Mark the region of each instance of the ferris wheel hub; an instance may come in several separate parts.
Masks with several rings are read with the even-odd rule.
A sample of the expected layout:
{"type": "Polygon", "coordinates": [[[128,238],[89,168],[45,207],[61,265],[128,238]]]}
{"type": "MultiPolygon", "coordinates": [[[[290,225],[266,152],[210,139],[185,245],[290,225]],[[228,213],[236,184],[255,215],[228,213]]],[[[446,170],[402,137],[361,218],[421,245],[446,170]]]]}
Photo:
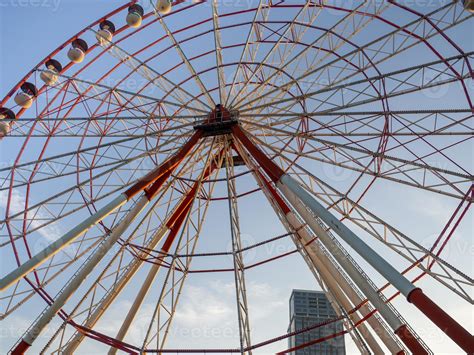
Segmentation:
{"type": "Polygon", "coordinates": [[[231,132],[232,126],[238,124],[239,119],[239,112],[236,110],[230,110],[223,106],[218,103],[215,108],[209,113],[208,117],[194,126],[194,130],[202,130],[204,136],[214,136],[226,134],[230,134],[231,132]]]}
{"type": "Polygon", "coordinates": [[[232,120],[237,120],[240,113],[236,110],[231,110],[220,104],[217,104],[213,110],[212,110],[208,116],[208,121],[211,122],[220,122],[232,120]]]}

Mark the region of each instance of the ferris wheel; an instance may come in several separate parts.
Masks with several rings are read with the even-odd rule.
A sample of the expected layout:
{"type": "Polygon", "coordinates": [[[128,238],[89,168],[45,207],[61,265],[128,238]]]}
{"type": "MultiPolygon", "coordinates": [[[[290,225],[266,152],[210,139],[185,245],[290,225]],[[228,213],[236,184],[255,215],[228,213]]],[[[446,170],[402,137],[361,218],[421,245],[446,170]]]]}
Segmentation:
{"type": "MultiPolygon", "coordinates": [[[[131,1],[105,15],[70,38],[34,67],[0,102],[0,150],[8,163],[0,168],[0,197],[6,213],[0,217],[2,319],[5,324],[18,313],[29,313],[28,328],[10,348],[12,354],[37,353],[66,354],[79,353],[90,344],[97,344],[110,353],[233,353],[250,354],[340,321],[344,330],[290,348],[282,346],[281,353],[291,353],[347,334],[361,354],[433,354],[430,344],[397,305],[408,304],[447,335],[460,352],[473,353],[474,342],[467,325],[452,315],[452,304],[473,305],[473,282],[467,261],[448,256],[445,251],[456,242],[456,230],[469,221],[474,194],[472,166],[474,51],[464,32],[473,26],[474,1],[445,1],[420,7],[395,1],[257,1],[229,4],[218,1],[131,1]],[[300,258],[318,286],[325,292],[338,317],[269,338],[256,337],[246,281],[254,269],[267,276],[292,255],[300,258]],[[221,348],[167,347],[183,293],[194,275],[227,276],[232,280],[237,336],[221,348]],[[410,231],[417,217],[401,221],[390,214],[408,208],[402,195],[418,193],[433,197],[449,206],[449,217],[429,243],[410,231]],[[252,214],[266,233],[250,244],[243,242],[244,214],[252,214]],[[100,327],[120,301],[123,306],[112,327],[100,327]],[[266,216],[271,214],[285,233],[276,235],[266,216]],[[294,248],[284,252],[268,247],[286,242],[294,248]],[[223,223],[226,227],[217,238],[209,232],[223,223]],[[388,186],[394,186],[400,197],[388,194],[388,186]],[[143,331],[131,336],[138,323],[143,331]],[[438,294],[448,295],[439,303],[438,294]],[[146,307],[147,318],[140,317],[146,307]]],[[[415,208],[432,209],[428,202],[415,208]]]]}

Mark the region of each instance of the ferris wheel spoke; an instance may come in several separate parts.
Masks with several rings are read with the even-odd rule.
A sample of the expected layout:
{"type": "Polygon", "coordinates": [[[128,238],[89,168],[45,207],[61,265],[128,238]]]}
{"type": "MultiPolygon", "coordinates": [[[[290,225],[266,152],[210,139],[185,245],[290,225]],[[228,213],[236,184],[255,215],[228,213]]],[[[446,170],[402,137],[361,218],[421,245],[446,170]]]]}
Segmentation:
{"type": "MultiPolygon", "coordinates": [[[[118,91],[117,86],[113,88],[104,88],[102,95],[107,95],[115,99],[114,107],[118,107],[111,110],[108,106],[108,110],[99,114],[94,115],[94,117],[107,115],[111,116],[113,113],[120,114],[126,112],[137,115],[146,115],[153,116],[158,108],[163,108],[166,114],[167,107],[175,108],[175,112],[185,109],[192,112],[197,112],[198,108],[193,108],[183,101],[183,103],[179,102],[171,102],[164,97],[158,99],[142,94],[143,90],[152,82],[151,80],[136,93],[131,93],[128,91],[118,91]]],[[[73,78],[72,81],[73,85],[78,88],[78,92],[82,90],[82,91],[86,96],[90,91],[102,93],[94,85],[90,85],[86,82],[77,80],[77,78],[73,78]],[[78,83],[85,84],[81,88],[78,83]]],[[[153,94],[151,91],[149,95],[153,94]]]]}
{"type": "Polygon", "coordinates": [[[214,35],[215,49],[217,70],[218,82],[220,103],[226,102],[225,91],[224,85],[226,82],[225,77],[224,70],[222,66],[223,62],[222,53],[222,46],[221,33],[219,24],[219,20],[218,7],[217,0],[212,0],[213,31],[214,35]]]}
{"type": "MultiPolygon", "coordinates": [[[[158,99],[155,97],[147,95],[143,93],[134,92],[118,87],[112,87],[100,82],[94,82],[77,77],[68,76],[64,74],[58,74],[58,77],[64,79],[64,83],[72,82],[76,84],[77,87],[81,88],[82,92],[86,93],[92,90],[96,93],[101,93],[101,94],[113,92],[120,94],[122,98],[129,100],[135,99],[143,100],[146,104],[144,105],[150,105],[156,103],[162,103],[168,106],[176,107],[177,110],[183,108],[193,112],[207,113],[207,110],[200,108],[192,107],[180,102],[174,102],[162,99],[158,99]]],[[[38,69],[41,73],[43,70],[38,69]]],[[[60,81],[57,85],[61,85],[60,81]]],[[[192,100],[194,97],[190,96],[192,100]]]]}
{"type": "MultiPolygon", "coordinates": [[[[309,99],[322,95],[328,98],[313,100],[320,105],[324,104],[331,98],[340,99],[340,101],[332,103],[329,108],[323,107],[317,111],[324,113],[328,113],[361,105],[379,101],[381,97],[374,97],[371,94],[370,98],[359,98],[369,88],[370,84],[375,85],[383,84],[392,89],[385,94],[383,99],[388,99],[392,97],[414,93],[448,84],[469,78],[469,73],[463,63],[464,58],[472,57],[474,53],[470,52],[463,55],[455,56],[446,59],[450,66],[457,66],[461,73],[459,77],[454,76],[450,74],[446,74],[446,68],[443,68],[445,62],[440,60],[410,67],[376,76],[317,90],[292,98],[286,98],[270,103],[254,106],[253,109],[259,109],[269,107],[278,107],[278,105],[289,101],[309,99]],[[352,94],[348,99],[344,99],[344,94],[350,89],[352,94]],[[358,90],[358,86],[363,86],[358,90]],[[429,77],[425,74],[431,74],[429,77]]],[[[247,109],[243,109],[242,112],[247,112],[252,110],[247,109]]]]}
{"type": "MultiPolygon", "coordinates": [[[[37,163],[49,161],[78,154],[83,153],[94,150],[98,148],[106,148],[110,146],[117,145],[129,142],[134,141],[141,138],[155,136],[160,134],[160,132],[152,132],[144,134],[138,137],[131,137],[104,143],[100,145],[93,146],[71,151],[53,156],[47,158],[43,158],[38,160],[32,160],[27,162],[15,164],[6,168],[1,168],[0,172],[7,171],[12,169],[16,169],[32,165],[37,163]]],[[[179,130],[184,128],[188,128],[192,127],[193,123],[188,123],[176,127],[168,128],[161,130],[161,133],[169,132],[175,130],[179,130]]]]}
{"type": "Polygon", "coordinates": [[[246,354],[244,349],[251,348],[250,324],[245,281],[245,266],[242,252],[237,252],[242,249],[240,227],[239,216],[237,202],[237,192],[234,178],[235,174],[233,164],[233,158],[231,154],[232,150],[230,145],[227,150],[225,158],[226,172],[226,179],[229,209],[230,229],[233,257],[233,261],[235,288],[236,295],[238,323],[240,340],[240,350],[241,354],[246,354]]]}
{"type": "MultiPolygon", "coordinates": [[[[145,137],[139,137],[127,138],[90,147],[77,149],[73,151],[26,162],[21,162],[9,167],[0,169],[0,192],[54,179],[61,179],[66,176],[90,170],[94,170],[98,173],[102,173],[102,169],[111,166],[113,167],[105,170],[104,173],[117,171],[122,167],[124,172],[127,164],[146,159],[155,154],[166,154],[176,149],[176,145],[191,133],[189,132],[182,134],[169,134],[163,129],[163,133],[157,137],[163,142],[159,144],[160,150],[154,148],[149,150],[144,150],[139,146],[145,137]],[[92,161],[99,151],[101,154],[98,160],[92,165],[92,161]]],[[[136,165],[135,169],[141,170],[140,164],[136,165]]],[[[132,178],[138,171],[133,173],[130,171],[132,178]]]]}
{"type": "MultiPolygon", "coordinates": [[[[317,37],[314,41],[307,45],[302,43],[305,47],[290,59],[281,62],[280,66],[282,71],[294,64],[294,68],[291,77],[295,78],[295,74],[299,71],[300,63],[305,62],[304,67],[308,66],[312,68],[316,65],[315,62],[322,63],[330,54],[334,52],[347,41],[362,30],[362,29],[373,21],[372,11],[376,14],[383,12],[387,7],[376,5],[373,9],[371,4],[366,2],[359,5],[329,28],[325,30],[323,28],[323,34],[317,37]],[[354,20],[364,7],[367,7],[367,11],[372,15],[369,16],[361,16],[359,21],[354,20]],[[330,47],[321,58],[319,54],[322,49],[317,45],[327,43],[330,47]],[[316,53],[308,53],[313,48],[317,49],[316,53]]],[[[255,87],[249,95],[240,99],[235,105],[239,108],[243,108],[246,101],[247,99],[249,105],[258,100],[272,94],[277,90],[286,87],[287,85],[280,86],[273,90],[262,95],[258,95],[260,87],[278,79],[277,72],[274,72],[263,82],[259,86],[255,87]]],[[[290,83],[294,84],[305,78],[309,69],[302,72],[302,76],[291,80],[290,83]]]]}
{"type": "MultiPolygon", "coordinates": [[[[293,108],[301,104],[296,101],[291,101],[285,105],[281,105],[276,108],[272,108],[258,109],[254,111],[250,115],[245,113],[241,114],[239,112],[239,117],[243,118],[243,123],[247,117],[251,117],[255,123],[263,124],[271,126],[280,124],[284,127],[289,127],[293,124],[298,124],[302,122],[307,117],[312,117],[308,115],[305,116],[300,114],[293,113],[301,110],[293,108]],[[298,116],[293,119],[282,119],[287,115],[290,117],[298,116]],[[278,120],[272,120],[276,117],[278,117],[278,120]]],[[[282,91],[282,96],[284,93],[282,91]]]]}
{"type": "MultiPolygon", "coordinates": [[[[110,54],[131,68],[133,73],[136,73],[141,76],[162,91],[162,94],[170,95],[182,105],[186,102],[180,95],[173,92],[176,88],[180,93],[184,94],[191,100],[198,102],[204,107],[210,109],[210,106],[193,95],[185,89],[172,81],[166,76],[162,75],[152,68],[145,62],[138,59],[135,55],[128,52],[122,48],[117,43],[109,41],[104,45],[109,54],[110,54]]],[[[90,29],[91,32],[97,33],[97,31],[90,29]]],[[[160,23],[161,19],[159,19],[160,23]]]]}
{"type": "MultiPolygon", "coordinates": [[[[422,26],[425,23],[428,16],[434,18],[437,14],[443,18],[437,20],[440,29],[444,31],[456,26],[465,21],[470,17],[463,12],[457,12],[457,5],[455,1],[432,12],[423,18],[419,18],[403,26],[401,26],[388,34],[384,34],[372,41],[352,51],[318,67],[311,66],[308,70],[299,77],[284,84],[278,89],[272,90],[264,95],[267,96],[271,95],[283,87],[288,87],[293,85],[297,82],[317,73],[321,72],[321,75],[329,71],[332,66],[336,65],[342,60],[348,63],[357,63],[358,71],[354,72],[350,71],[349,76],[343,77],[334,84],[331,79],[326,86],[331,86],[349,79],[360,72],[369,68],[373,65],[377,65],[400,54],[413,47],[440,34],[434,29],[423,32],[426,27],[422,26]],[[400,32],[409,31],[409,30],[422,32],[416,36],[416,40],[409,41],[410,37],[400,32]],[[360,55],[364,52],[370,52],[374,53],[368,65],[366,58],[360,55]]],[[[245,102],[246,105],[254,104],[265,97],[261,96],[245,102]]]]}
{"type": "MultiPolygon", "coordinates": [[[[272,106],[272,107],[269,106],[257,108],[257,109],[250,112],[257,114],[264,112],[267,116],[271,113],[276,113],[274,114],[283,113],[299,112],[302,110],[306,110],[303,100],[298,100],[298,95],[293,93],[289,90],[282,90],[272,99],[279,100],[286,95],[291,96],[294,100],[285,101],[285,105],[272,106]],[[293,108],[296,106],[300,106],[300,108],[293,108]]],[[[263,95],[266,91],[275,86],[270,84],[269,83],[270,87],[266,86],[261,90],[263,95]]],[[[248,88],[243,88],[244,95],[248,95],[248,88]]],[[[238,114],[242,117],[246,115],[244,111],[243,115],[238,114]]],[[[302,92],[300,88],[298,84],[298,91],[302,92]]],[[[256,83],[261,83],[262,79],[256,83]]],[[[262,119],[265,116],[260,116],[262,119]]],[[[254,84],[253,82],[250,84],[254,84]]]]}
{"type": "MultiPolygon", "coordinates": [[[[30,179],[24,182],[20,182],[11,186],[12,189],[18,189],[25,186],[31,186],[38,183],[42,183],[67,176],[88,172],[97,171],[97,174],[101,174],[103,175],[115,171],[119,171],[119,168],[139,159],[144,158],[148,156],[148,152],[131,158],[115,160],[116,161],[109,162],[102,164],[96,164],[91,167],[80,167],[78,170],[77,165],[68,172],[66,164],[59,172],[56,168],[54,172],[44,172],[43,167],[39,174],[41,177],[34,179],[30,179]],[[101,169],[107,169],[104,171],[101,169]]],[[[25,170],[24,173],[32,174],[34,170],[25,170]]],[[[10,187],[5,187],[0,189],[0,191],[5,191],[10,189],[10,187]]],[[[5,183],[10,177],[9,175],[4,178],[5,183]]],[[[90,180],[85,183],[92,181],[90,180]]]]}
{"type": "Polygon", "coordinates": [[[206,107],[210,108],[215,106],[215,102],[206,87],[197,73],[194,67],[185,54],[181,47],[180,43],[175,37],[172,31],[168,27],[165,22],[163,18],[156,9],[154,4],[150,2],[152,5],[158,20],[166,33],[168,37],[173,44],[178,54],[185,64],[201,91],[207,99],[207,103],[206,107]]]}
{"type": "MultiPolygon", "coordinates": [[[[149,128],[154,122],[159,121],[167,124],[171,117],[160,117],[153,113],[148,113],[136,105],[133,110],[138,110],[141,116],[127,117],[122,117],[118,116],[121,112],[131,110],[125,106],[121,105],[116,109],[106,111],[108,112],[90,114],[89,117],[58,117],[62,110],[73,107],[85,100],[91,100],[91,98],[83,98],[83,99],[71,101],[71,105],[63,105],[58,108],[44,113],[39,118],[25,119],[16,119],[9,135],[4,138],[23,137],[32,137],[43,138],[51,136],[53,134],[58,137],[64,137],[80,139],[86,127],[87,128],[92,128],[92,132],[88,133],[89,138],[94,136],[101,137],[107,135],[107,137],[136,136],[147,130],[153,130],[149,128]],[[56,112],[56,118],[46,117],[56,112]],[[140,121],[141,125],[137,124],[140,121]]],[[[176,123],[191,121],[193,117],[201,117],[188,115],[186,116],[174,116],[176,123]]],[[[155,106],[155,103],[145,104],[142,103],[142,108],[151,105],[155,106]]],[[[100,94],[93,98],[100,101],[100,94]]]]}
{"type": "MultiPolygon", "coordinates": [[[[372,111],[355,111],[333,112],[283,112],[282,108],[270,113],[265,113],[262,111],[255,113],[242,113],[238,117],[257,119],[261,117],[266,118],[271,118],[273,117],[278,118],[278,121],[268,123],[272,126],[278,126],[280,123],[285,124],[299,120],[302,116],[309,117],[317,117],[324,116],[328,117],[341,116],[347,116],[351,119],[351,116],[367,116],[378,117],[383,116],[388,113],[395,115],[400,115],[407,114],[405,115],[438,114],[447,114],[454,113],[452,114],[465,113],[472,113],[472,110],[468,109],[459,109],[442,108],[438,109],[412,109],[400,110],[378,111],[370,110],[372,111]]],[[[346,134],[350,134],[350,132],[346,132],[346,134]]]]}
{"type": "MultiPolygon", "coordinates": [[[[253,36],[258,37],[257,32],[258,30],[256,24],[257,19],[261,16],[263,20],[266,20],[271,6],[264,4],[264,0],[259,0],[259,3],[252,20],[249,31],[246,37],[245,43],[241,52],[239,61],[238,61],[236,70],[235,70],[230,88],[225,102],[225,106],[228,106],[230,96],[233,98],[234,88],[237,83],[237,78],[241,70],[242,62],[243,62],[247,52],[252,47],[251,44],[253,36]]],[[[257,48],[260,44],[260,41],[255,41],[257,48]]]]}
{"type": "MultiPolygon", "coordinates": [[[[73,110],[79,105],[83,105],[87,114],[90,118],[100,116],[111,116],[120,114],[122,112],[127,111],[131,113],[148,114],[146,107],[156,105],[154,101],[145,103],[139,98],[138,106],[131,104],[131,100],[137,97],[132,97],[124,102],[121,98],[126,98],[112,89],[107,89],[103,91],[97,90],[97,87],[91,86],[81,88],[80,82],[74,80],[66,79],[50,89],[52,90],[60,87],[60,91],[68,92],[70,97],[67,100],[63,100],[55,106],[53,105],[57,95],[52,101],[48,102],[47,109],[39,117],[49,117],[56,114],[58,121],[62,123],[59,119],[60,115],[68,117],[73,110]],[[71,86],[72,90],[66,90],[71,86]],[[91,106],[95,108],[93,112],[91,106]]],[[[41,124],[49,124],[48,120],[41,124]]]]}
{"type": "MultiPolygon", "coordinates": [[[[263,129],[284,134],[284,137],[300,137],[321,144],[323,147],[315,146],[309,142],[304,152],[286,149],[290,155],[300,156],[306,159],[314,160],[351,170],[356,171],[397,182],[404,183],[414,187],[426,189],[430,191],[462,199],[464,193],[461,186],[474,181],[474,177],[468,173],[439,168],[428,164],[423,160],[443,150],[443,148],[438,148],[433,152],[420,157],[416,155],[414,160],[404,159],[389,155],[395,146],[385,152],[377,152],[351,142],[344,144],[323,139],[309,133],[296,134],[282,129],[266,127],[249,121],[248,124],[260,127],[263,129]],[[374,158],[381,159],[387,164],[380,170],[375,164],[365,165],[374,158]],[[452,192],[439,190],[443,185],[452,187],[452,192]]],[[[405,145],[399,142],[401,148],[405,145]]]]}
{"type": "MultiPolygon", "coordinates": [[[[386,133],[379,127],[383,125],[386,113],[376,114],[372,112],[362,113],[357,111],[353,116],[352,113],[331,115],[326,118],[335,117],[330,120],[311,119],[307,128],[303,131],[292,132],[295,128],[294,124],[300,121],[301,117],[275,121],[263,124],[257,121],[241,120],[255,130],[259,136],[258,130],[270,130],[272,134],[277,136],[310,137],[309,139],[319,138],[323,140],[327,137],[337,137],[336,145],[341,144],[341,140],[360,148],[365,148],[364,144],[370,144],[373,139],[382,137],[386,133]],[[357,142],[348,137],[358,137],[357,142]]],[[[399,120],[404,121],[398,128],[393,127],[389,135],[395,137],[416,137],[405,143],[410,143],[422,137],[437,136],[446,136],[461,137],[463,141],[469,138],[473,135],[466,123],[473,119],[470,112],[463,110],[459,111],[449,112],[452,116],[448,116],[441,112],[409,112],[391,113],[399,120]],[[454,131],[458,126],[467,131],[454,131]],[[468,112],[468,116],[459,115],[468,112]]],[[[404,145],[397,140],[398,145],[392,146],[387,150],[392,151],[404,145]]],[[[321,115],[302,115],[306,117],[317,117],[321,115]]]]}
{"type": "MultiPolygon", "coordinates": [[[[51,128],[43,125],[38,126],[38,123],[52,122],[62,120],[67,121],[61,126],[55,128],[54,134],[56,137],[69,138],[77,138],[82,135],[89,121],[93,121],[97,123],[109,124],[107,131],[107,137],[115,137],[119,138],[132,137],[136,138],[143,135],[143,131],[149,130],[152,122],[160,126],[165,124],[173,118],[173,122],[184,124],[205,118],[207,116],[191,115],[175,115],[171,116],[151,114],[144,116],[136,116],[96,117],[79,117],[41,118],[23,118],[15,120],[11,132],[4,139],[27,137],[33,137],[44,138],[51,135],[51,128]],[[32,131],[34,123],[37,124],[32,131]]],[[[104,131],[95,124],[91,126],[96,131],[88,133],[88,137],[99,138],[104,136],[104,131]]],[[[154,132],[159,133],[159,129],[154,132]]]]}
{"type": "MultiPolygon", "coordinates": [[[[290,67],[291,64],[295,62],[291,78],[294,78],[301,65],[306,66],[310,63],[314,63],[319,57],[320,48],[314,53],[308,53],[310,49],[317,48],[318,43],[326,43],[332,48],[318,61],[321,62],[353,36],[359,32],[373,20],[373,16],[361,16],[360,21],[356,21],[357,14],[367,5],[369,11],[374,11],[374,13],[381,13],[387,6],[376,7],[372,10],[371,3],[366,2],[359,5],[351,12],[338,21],[315,40],[308,45],[306,45],[298,40],[294,40],[289,39],[293,44],[294,48],[296,44],[301,45],[305,45],[304,49],[290,59],[282,58],[281,62],[279,66],[283,71],[290,67]],[[336,33],[340,30],[340,34],[336,33]]],[[[267,94],[260,95],[259,92],[262,86],[267,86],[272,80],[276,82],[279,80],[278,72],[272,72],[267,79],[254,88],[247,96],[243,97],[235,103],[235,106],[243,108],[242,103],[250,100],[257,95],[265,97],[267,94]]],[[[321,7],[320,11],[324,10],[321,7]]],[[[298,81],[292,80],[296,83],[298,81]]]]}
{"type": "MultiPolygon", "coordinates": [[[[319,148],[315,148],[308,144],[311,149],[303,153],[289,147],[279,148],[278,152],[280,155],[284,153],[289,157],[299,157],[307,163],[305,159],[320,162],[340,168],[347,169],[346,172],[354,171],[363,175],[367,175],[397,183],[423,189],[429,191],[456,198],[462,198],[461,190],[457,186],[461,187],[472,180],[472,177],[467,176],[463,179],[445,183],[427,186],[426,182],[420,183],[406,173],[413,173],[417,168],[406,169],[400,171],[401,178],[393,177],[394,173],[382,173],[375,164],[373,155],[366,155],[354,157],[352,153],[347,154],[342,150],[340,151],[332,148],[332,144],[322,150],[319,148]],[[457,194],[447,191],[439,190],[443,185],[450,186],[455,190],[457,194]],[[325,150],[329,150],[328,153],[324,153],[325,150]]],[[[262,145],[271,148],[272,146],[254,135],[255,139],[259,140],[262,145]]],[[[394,170],[397,167],[391,164],[387,164],[394,170]]],[[[323,165],[323,170],[326,170],[325,165],[323,165]]],[[[281,160],[281,155],[277,157],[281,160]]]]}
{"type": "MultiPolygon", "coordinates": [[[[273,33],[278,38],[274,44],[271,48],[265,55],[263,59],[258,64],[256,69],[252,70],[251,74],[247,77],[247,82],[243,84],[242,88],[238,91],[230,102],[229,106],[233,106],[234,102],[239,98],[242,91],[255,76],[258,72],[262,72],[262,70],[267,62],[272,56],[275,51],[279,50],[279,46],[285,38],[288,33],[293,30],[295,24],[302,15],[308,8],[311,2],[306,2],[304,6],[299,10],[290,23],[285,26],[282,32],[279,31],[283,29],[281,29],[273,33]]],[[[312,16],[308,21],[311,23],[317,19],[319,12],[317,14],[312,16]]]]}
{"type": "MultiPolygon", "coordinates": [[[[318,18],[323,11],[322,7],[314,6],[310,6],[307,8],[308,16],[307,22],[303,22],[293,21],[294,24],[303,27],[299,32],[292,27],[291,36],[285,33],[280,35],[275,31],[270,28],[263,21],[258,25],[271,32],[279,36],[279,40],[274,42],[277,47],[284,38],[286,45],[283,50],[279,49],[278,57],[273,60],[281,62],[277,65],[269,68],[273,69],[273,73],[265,76],[263,74],[263,68],[261,65],[262,79],[254,88],[247,92],[247,85],[244,86],[245,92],[244,96],[241,92],[240,99],[237,96],[234,100],[235,104],[233,105],[237,106],[244,101],[250,99],[256,95],[265,95],[265,90],[268,90],[267,87],[273,87],[280,88],[277,84],[282,73],[287,66],[288,62],[292,62],[287,60],[290,54],[292,54],[295,48],[300,45],[305,45],[301,41],[307,31],[314,27],[313,24],[318,18]],[[270,83],[274,78],[274,84],[270,83]],[[313,13],[310,13],[311,8],[313,13]]],[[[283,89],[278,96],[281,96],[289,90],[283,89]]],[[[292,80],[295,73],[294,71],[291,75],[287,74],[292,80]]],[[[341,22],[348,20],[345,18],[339,22],[341,22]]],[[[268,42],[263,40],[259,40],[263,42],[268,42]]],[[[278,8],[278,5],[273,6],[278,8]]]]}
{"type": "MultiPolygon", "coordinates": [[[[389,99],[399,96],[413,94],[419,92],[429,97],[429,89],[442,88],[453,83],[458,83],[462,84],[464,80],[470,78],[470,73],[461,74],[459,77],[450,77],[445,75],[447,70],[443,72],[437,73],[433,79],[427,78],[424,71],[420,69],[421,78],[418,76],[414,76],[418,82],[417,84],[411,77],[412,82],[401,82],[392,89],[384,94],[383,99],[389,99]]],[[[321,111],[332,112],[363,105],[379,101],[380,97],[367,93],[367,89],[360,90],[347,87],[340,91],[341,97],[340,99],[335,96],[339,93],[335,92],[328,94],[327,100],[317,100],[317,109],[321,111]],[[334,101],[330,102],[333,97],[334,101]]],[[[390,78],[386,77],[381,80],[385,85],[390,78]]]]}

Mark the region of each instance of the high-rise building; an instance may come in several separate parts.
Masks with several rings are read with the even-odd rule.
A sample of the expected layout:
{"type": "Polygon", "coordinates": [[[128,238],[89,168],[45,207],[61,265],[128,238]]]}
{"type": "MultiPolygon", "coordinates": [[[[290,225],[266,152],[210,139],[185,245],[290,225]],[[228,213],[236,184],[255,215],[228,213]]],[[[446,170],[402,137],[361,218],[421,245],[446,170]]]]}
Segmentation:
{"type": "MultiPolygon", "coordinates": [[[[312,325],[320,323],[337,316],[325,294],[321,291],[293,290],[289,303],[290,315],[290,323],[288,331],[291,332],[305,328],[312,325]]],[[[292,353],[294,355],[345,355],[345,349],[344,336],[341,336],[298,350],[292,353]]],[[[312,340],[317,339],[339,332],[343,331],[343,325],[341,321],[338,321],[289,338],[289,347],[291,348],[308,342],[312,340]]]]}

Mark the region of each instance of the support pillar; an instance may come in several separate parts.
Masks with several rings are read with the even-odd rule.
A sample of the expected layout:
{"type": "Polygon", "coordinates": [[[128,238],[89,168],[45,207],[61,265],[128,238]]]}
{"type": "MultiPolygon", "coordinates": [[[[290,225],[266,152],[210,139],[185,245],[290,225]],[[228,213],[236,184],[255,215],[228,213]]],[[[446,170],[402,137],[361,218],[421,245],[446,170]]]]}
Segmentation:
{"type": "MultiPolygon", "coordinates": [[[[188,191],[186,196],[167,222],[165,230],[170,231],[168,236],[160,251],[165,254],[169,253],[172,245],[188,214],[192,207],[192,203],[201,185],[200,181],[196,181],[193,187],[188,191]]],[[[161,268],[161,264],[159,262],[152,265],[145,280],[142,285],[117,334],[114,338],[119,341],[123,341],[128,331],[152,284],[161,268]]],[[[216,168],[215,164],[213,164],[207,169],[206,169],[202,177],[202,180],[206,180],[216,168]]],[[[114,355],[118,352],[116,348],[111,348],[108,353],[108,355],[114,355]]]]}
{"type": "MultiPolygon", "coordinates": [[[[353,263],[348,256],[317,221],[309,210],[310,206],[305,206],[302,201],[302,197],[292,191],[285,183],[287,177],[291,178],[286,174],[250,141],[238,125],[233,128],[233,133],[276,184],[279,189],[302,218],[319,238],[326,248],[333,256],[359,288],[376,308],[394,331],[400,328],[403,324],[398,317],[383,300],[371,284],[367,281],[366,277],[353,263]]],[[[428,354],[425,350],[424,354],[428,354]]]]}
{"type": "MultiPolygon", "coordinates": [[[[234,136],[242,143],[286,197],[292,199],[299,207],[298,211],[307,215],[306,223],[310,220],[314,221],[313,215],[323,221],[376,270],[384,277],[410,301],[410,294],[417,289],[413,284],[364,242],[353,232],[328,211],[308,192],[257,148],[253,142],[248,138],[240,126],[233,126],[232,131],[234,136]]],[[[448,315],[445,311],[438,307],[436,312],[431,312],[425,305],[429,302],[435,304],[418,288],[417,295],[417,300],[423,299],[423,302],[413,302],[413,304],[444,332],[460,347],[467,353],[472,353],[473,347],[473,336],[463,327],[448,315]]],[[[368,297],[377,308],[382,314],[382,310],[368,297]]],[[[397,331],[398,327],[393,329],[397,331]]],[[[404,343],[408,346],[411,344],[404,343]]]]}
{"type": "Polygon", "coordinates": [[[124,193],[130,199],[140,192],[150,186],[147,192],[140,197],[136,204],[112,231],[110,235],[104,240],[81,268],[76,273],[67,285],[63,288],[58,296],[54,301],[40,316],[26,333],[19,344],[12,350],[12,355],[22,355],[33,343],[61,308],[79,287],[89,274],[121,236],[122,234],[156,194],[160,188],[179,164],[194,146],[202,135],[201,131],[196,131],[192,137],[176,154],[143,178],[124,193]]]}
{"type": "MultiPolygon", "coordinates": [[[[254,175],[259,184],[284,225],[290,227],[288,232],[295,231],[303,246],[309,256],[311,261],[319,271],[321,277],[341,306],[347,311],[349,311],[363,302],[356,292],[329,258],[325,254],[317,241],[312,242],[313,238],[298,218],[291,210],[287,204],[259,171],[257,167],[249,160],[245,152],[238,152],[244,156],[245,163],[254,171],[254,175]]],[[[392,354],[404,354],[403,350],[392,337],[378,319],[374,317],[369,317],[367,321],[382,340],[392,354]]],[[[383,354],[383,350],[369,331],[364,323],[360,323],[358,327],[362,335],[374,354],[383,354]]],[[[359,310],[365,318],[370,312],[367,304],[362,306],[359,310]]],[[[361,319],[355,311],[350,316],[356,325],[361,319]]]]}

